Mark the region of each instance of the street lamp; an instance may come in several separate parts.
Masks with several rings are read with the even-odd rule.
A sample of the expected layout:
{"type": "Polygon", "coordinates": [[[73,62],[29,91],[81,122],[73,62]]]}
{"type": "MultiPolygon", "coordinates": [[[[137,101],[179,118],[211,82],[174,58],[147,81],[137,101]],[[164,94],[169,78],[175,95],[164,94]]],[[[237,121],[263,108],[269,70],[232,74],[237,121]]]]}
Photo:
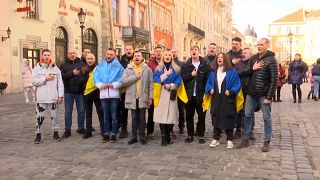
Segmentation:
{"type": "Polygon", "coordinates": [[[81,31],[81,45],[82,53],[84,48],[83,45],[83,30],[85,26],[84,25],[86,14],[87,13],[84,13],[83,9],[81,6],[79,13],[78,12],[78,17],[80,25],[81,31]]]}
{"type": "Polygon", "coordinates": [[[2,42],[8,40],[6,39],[10,38],[11,32],[10,28],[8,27],[7,31],[6,29],[7,33],[7,37],[3,36],[2,36],[1,40],[2,38],[2,42]]]}
{"type": "Polygon", "coordinates": [[[206,54],[206,49],[207,49],[204,45],[203,49],[204,57],[206,54]]]}
{"type": "Polygon", "coordinates": [[[288,35],[290,42],[290,57],[289,61],[291,64],[292,56],[292,43],[293,35],[291,31],[291,29],[288,35]]]}

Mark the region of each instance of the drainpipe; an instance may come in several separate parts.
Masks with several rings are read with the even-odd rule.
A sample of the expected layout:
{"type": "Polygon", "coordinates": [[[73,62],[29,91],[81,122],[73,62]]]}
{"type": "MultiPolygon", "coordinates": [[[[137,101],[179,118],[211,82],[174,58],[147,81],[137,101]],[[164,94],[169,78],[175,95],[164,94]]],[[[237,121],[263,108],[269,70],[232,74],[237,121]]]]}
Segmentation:
{"type": "Polygon", "coordinates": [[[149,46],[149,50],[150,52],[153,48],[154,33],[152,25],[153,14],[152,7],[152,0],[148,0],[148,9],[149,17],[148,15],[149,19],[149,24],[148,22],[149,26],[150,36],[149,43],[150,41],[149,46]]]}
{"type": "Polygon", "coordinates": [[[115,35],[114,26],[113,15],[112,0],[108,0],[109,12],[110,23],[111,39],[111,46],[114,50],[115,46],[115,35]]]}

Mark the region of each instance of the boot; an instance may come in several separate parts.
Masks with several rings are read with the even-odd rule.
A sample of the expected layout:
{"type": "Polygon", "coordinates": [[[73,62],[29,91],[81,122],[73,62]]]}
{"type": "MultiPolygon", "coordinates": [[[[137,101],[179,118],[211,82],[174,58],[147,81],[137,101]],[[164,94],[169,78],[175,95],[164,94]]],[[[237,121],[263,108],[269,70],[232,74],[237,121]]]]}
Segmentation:
{"type": "Polygon", "coordinates": [[[248,147],[250,144],[249,145],[249,140],[247,139],[242,140],[241,142],[237,147],[237,149],[240,149],[248,147]]]}
{"type": "Polygon", "coordinates": [[[61,141],[61,139],[58,133],[58,131],[54,131],[53,138],[55,141],[61,141]]]}
{"type": "Polygon", "coordinates": [[[37,133],[36,138],[34,142],[36,143],[34,144],[40,144],[41,140],[41,134],[39,133],[37,133]]]}
{"type": "Polygon", "coordinates": [[[268,152],[269,150],[270,139],[269,141],[265,141],[262,148],[262,152],[268,152]]]}
{"type": "Polygon", "coordinates": [[[163,124],[159,124],[160,128],[161,135],[162,141],[161,142],[161,146],[166,146],[167,145],[166,132],[165,125],[163,124]]]}
{"type": "Polygon", "coordinates": [[[169,146],[169,144],[173,144],[173,142],[171,140],[171,132],[170,134],[171,129],[170,125],[165,125],[166,127],[165,131],[166,129],[165,135],[166,133],[166,142],[169,146]]]}

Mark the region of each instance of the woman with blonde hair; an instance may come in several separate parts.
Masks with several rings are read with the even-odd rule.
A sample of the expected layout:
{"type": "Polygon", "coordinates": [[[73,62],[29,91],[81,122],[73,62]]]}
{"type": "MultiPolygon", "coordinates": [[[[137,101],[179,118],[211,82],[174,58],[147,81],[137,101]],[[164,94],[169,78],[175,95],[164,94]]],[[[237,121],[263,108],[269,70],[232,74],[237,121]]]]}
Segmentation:
{"type": "Polygon", "coordinates": [[[181,85],[182,81],[180,74],[180,68],[173,60],[173,56],[170,51],[166,51],[163,55],[159,64],[156,68],[154,74],[153,78],[154,82],[154,106],[155,104],[154,113],[154,122],[159,122],[162,140],[161,146],[165,146],[172,143],[170,135],[170,127],[174,124],[178,122],[178,116],[177,93],[177,88],[181,85]]]}

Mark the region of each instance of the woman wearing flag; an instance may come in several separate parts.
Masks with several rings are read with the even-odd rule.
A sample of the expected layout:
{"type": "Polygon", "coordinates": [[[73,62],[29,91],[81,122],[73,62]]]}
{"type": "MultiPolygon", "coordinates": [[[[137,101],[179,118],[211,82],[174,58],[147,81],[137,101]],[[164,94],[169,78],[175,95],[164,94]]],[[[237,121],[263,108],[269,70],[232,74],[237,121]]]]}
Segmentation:
{"type": "Polygon", "coordinates": [[[179,75],[180,70],[179,66],[177,66],[173,60],[173,56],[170,51],[166,51],[163,55],[159,64],[156,68],[153,76],[154,80],[154,122],[159,122],[162,140],[161,146],[165,146],[172,143],[170,135],[170,126],[178,122],[178,114],[177,95],[177,91],[180,86],[182,81],[180,74],[179,75]]]}
{"type": "MultiPolygon", "coordinates": [[[[219,53],[216,60],[215,64],[215,68],[210,74],[206,86],[205,92],[212,95],[211,104],[211,111],[212,123],[214,127],[213,131],[214,135],[214,140],[211,142],[210,147],[215,147],[219,144],[219,140],[221,136],[222,130],[225,130],[227,137],[227,148],[232,150],[233,146],[233,130],[237,117],[237,110],[240,110],[237,106],[239,102],[236,102],[237,96],[241,89],[241,84],[240,79],[236,72],[232,67],[227,55],[224,53],[219,53]]],[[[242,100],[243,103],[243,97],[242,100]]]]}

